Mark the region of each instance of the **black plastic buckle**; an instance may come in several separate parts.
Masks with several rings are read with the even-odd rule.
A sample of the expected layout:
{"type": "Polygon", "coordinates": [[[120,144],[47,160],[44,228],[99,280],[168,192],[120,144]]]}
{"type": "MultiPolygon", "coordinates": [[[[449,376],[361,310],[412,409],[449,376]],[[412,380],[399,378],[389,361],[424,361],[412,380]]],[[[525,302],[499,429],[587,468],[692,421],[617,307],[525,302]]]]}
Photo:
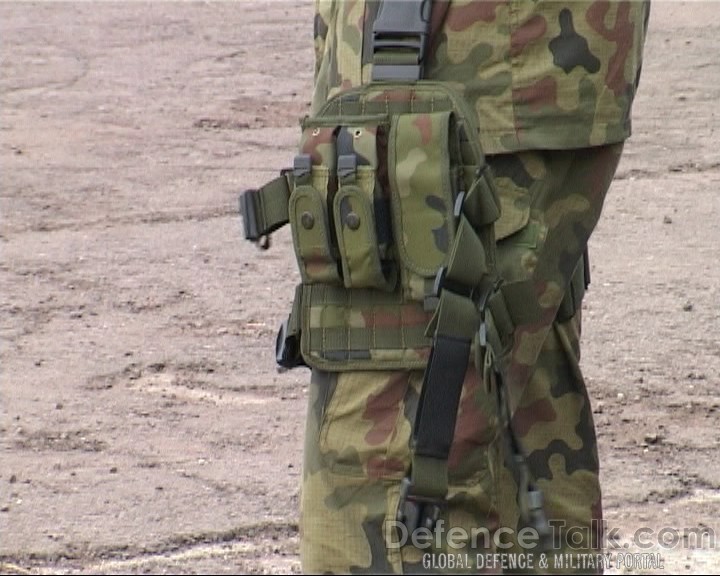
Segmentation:
{"type": "Polygon", "coordinates": [[[301,366],[306,366],[303,358],[300,352],[300,341],[299,334],[288,334],[288,320],[286,319],[281,325],[276,338],[276,363],[283,368],[290,369],[301,366]]]}
{"type": "Polygon", "coordinates": [[[351,179],[354,179],[357,171],[357,156],[354,154],[344,154],[337,157],[337,174],[338,178],[341,182],[345,182],[351,179]]]}
{"type": "Polygon", "coordinates": [[[391,80],[406,81],[419,80],[422,75],[422,66],[426,51],[430,20],[431,6],[431,0],[383,0],[379,12],[373,25],[373,55],[383,52],[398,52],[415,54],[414,63],[404,64],[387,64],[375,63],[373,67],[372,80],[391,80]]]}
{"type": "Polygon", "coordinates": [[[242,215],[246,239],[252,241],[256,241],[260,238],[258,222],[256,218],[254,197],[257,193],[257,189],[248,189],[241,193],[239,197],[239,208],[242,215]]]}
{"type": "Polygon", "coordinates": [[[456,294],[473,299],[474,297],[475,289],[453,281],[447,277],[448,271],[448,266],[443,266],[438,269],[433,284],[433,290],[432,294],[436,297],[440,297],[442,290],[448,290],[456,294]]]}
{"type": "Polygon", "coordinates": [[[426,528],[432,532],[445,504],[445,500],[441,499],[418,496],[412,493],[413,484],[409,477],[404,477],[401,483],[399,506],[396,519],[405,526],[409,534],[419,528],[426,528]]]}

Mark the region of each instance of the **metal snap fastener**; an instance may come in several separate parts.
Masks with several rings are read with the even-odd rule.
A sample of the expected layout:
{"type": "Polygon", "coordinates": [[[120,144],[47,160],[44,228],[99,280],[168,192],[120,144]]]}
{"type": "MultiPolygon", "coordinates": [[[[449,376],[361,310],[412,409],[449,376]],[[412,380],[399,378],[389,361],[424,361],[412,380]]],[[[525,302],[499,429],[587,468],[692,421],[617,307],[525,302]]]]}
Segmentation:
{"type": "Polygon", "coordinates": [[[314,217],[311,213],[306,211],[301,216],[301,223],[304,228],[308,230],[312,229],[314,225],[314,217]]]}
{"type": "Polygon", "coordinates": [[[351,212],[345,217],[345,222],[348,227],[353,230],[357,230],[360,225],[360,217],[356,213],[351,212]]]}

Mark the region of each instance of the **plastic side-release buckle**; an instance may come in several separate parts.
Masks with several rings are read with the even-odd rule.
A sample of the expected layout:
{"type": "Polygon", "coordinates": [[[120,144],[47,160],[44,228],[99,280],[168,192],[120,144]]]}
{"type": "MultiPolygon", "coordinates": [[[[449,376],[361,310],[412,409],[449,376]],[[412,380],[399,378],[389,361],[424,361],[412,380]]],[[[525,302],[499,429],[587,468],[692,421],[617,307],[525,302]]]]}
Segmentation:
{"type": "Polygon", "coordinates": [[[262,228],[258,219],[259,190],[255,189],[247,189],[239,195],[240,211],[242,215],[245,234],[245,239],[254,243],[260,248],[266,251],[270,246],[270,236],[262,232],[262,228]]]}
{"type": "Polygon", "coordinates": [[[404,477],[401,483],[400,496],[396,520],[403,524],[407,530],[408,534],[412,534],[417,528],[426,528],[432,532],[445,505],[445,500],[436,498],[424,497],[413,493],[413,484],[409,477],[404,477]]]}
{"type": "Polygon", "coordinates": [[[374,80],[414,81],[421,79],[429,29],[431,5],[430,0],[384,0],[373,26],[373,48],[374,62],[372,75],[374,80]],[[394,62],[383,62],[383,57],[390,53],[403,58],[394,62]]]}
{"type": "Polygon", "coordinates": [[[281,325],[276,338],[276,361],[279,366],[286,369],[290,369],[301,366],[307,366],[300,352],[300,342],[299,333],[289,333],[289,319],[286,319],[281,325]]]}

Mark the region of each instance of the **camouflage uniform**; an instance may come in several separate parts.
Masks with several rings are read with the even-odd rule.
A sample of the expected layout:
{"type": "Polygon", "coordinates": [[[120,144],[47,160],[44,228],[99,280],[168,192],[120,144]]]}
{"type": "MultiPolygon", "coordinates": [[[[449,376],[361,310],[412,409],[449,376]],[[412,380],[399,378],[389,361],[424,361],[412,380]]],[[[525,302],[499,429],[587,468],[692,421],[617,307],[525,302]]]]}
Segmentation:
{"type": "MultiPolygon", "coordinates": [[[[580,311],[578,301],[564,314],[565,303],[577,295],[570,284],[598,218],[625,140],[630,135],[630,111],[639,76],[648,10],[644,2],[437,1],[432,14],[432,55],[425,70],[428,78],[450,82],[477,111],[480,143],[494,172],[503,212],[496,226],[498,267],[503,279],[533,281],[543,314],[539,322],[516,327],[507,375],[513,426],[522,443],[533,476],[544,492],[547,515],[555,527],[565,522],[555,552],[590,552],[601,546],[601,502],[596,441],[590,405],[579,364],[580,311]]],[[[326,372],[315,369],[312,375],[306,433],[301,519],[301,553],[303,569],[308,572],[422,572],[424,553],[439,549],[392,545],[401,479],[407,474],[411,463],[410,439],[422,381],[422,371],[366,371],[326,372]]],[[[442,517],[446,528],[460,527],[479,536],[458,549],[440,541],[440,551],[473,552],[462,559],[475,561],[475,553],[494,549],[484,534],[522,527],[512,474],[505,466],[495,398],[472,365],[464,382],[449,464],[450,476],[449,504],[442,517]]],[[[313,108],[318,109],[331,95],[369,82],[371,65],[363,45],[374,8],[363,1],[318,1],[315,28],[317,60],[313,108]]],[[[509,552],[524,551],[509,530],[502,536],[509,552]]]]}

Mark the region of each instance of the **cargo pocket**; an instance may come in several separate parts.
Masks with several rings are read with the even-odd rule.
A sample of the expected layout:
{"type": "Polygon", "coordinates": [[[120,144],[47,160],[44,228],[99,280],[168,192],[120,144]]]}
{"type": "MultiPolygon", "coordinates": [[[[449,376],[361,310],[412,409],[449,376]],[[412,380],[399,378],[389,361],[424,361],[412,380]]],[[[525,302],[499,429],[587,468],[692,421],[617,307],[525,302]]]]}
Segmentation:
{"type": "Polygon", "coordinates": [[[323,466],[335,474],[373,479],[400,479],[408,472],[410,463],[410,438],[413,426],[405,416],[407,402],[414,402],[417,395],[414,384],[419,384],[420,372],[411,386],[412,372],[337,372],[337,380],[331,395],[327,396],[319,433],[319,445],[323,466]]]}

